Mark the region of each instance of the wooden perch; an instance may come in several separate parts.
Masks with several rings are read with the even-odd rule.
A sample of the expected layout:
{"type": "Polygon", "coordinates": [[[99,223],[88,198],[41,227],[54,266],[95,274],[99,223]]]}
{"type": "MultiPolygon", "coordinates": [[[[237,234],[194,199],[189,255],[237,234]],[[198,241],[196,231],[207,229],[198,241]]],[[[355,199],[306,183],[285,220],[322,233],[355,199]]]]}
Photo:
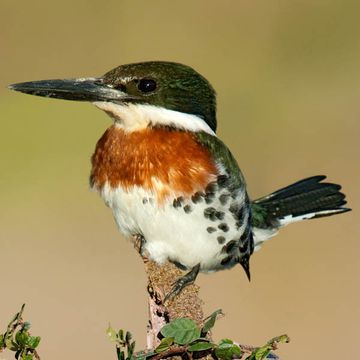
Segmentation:
{"type": "Polygon", "coordinates": [[[170,290],[174,281],[183,275],[181,271],[172,264],[168,263],[160,266],[144,257],[143,258],[148,279],[149,322],[147,332],[147,349],[153,349],[160,343],[157,335],[162,327],[167,323],[172,320],[185,317],[190,318],[200,325],[204,318],[202,307],[203,301],[198,297],[199,290],[199,286],[193,284],[186,287],[179,295],[163,304],[163,300],[165,296],[170,290]]]}

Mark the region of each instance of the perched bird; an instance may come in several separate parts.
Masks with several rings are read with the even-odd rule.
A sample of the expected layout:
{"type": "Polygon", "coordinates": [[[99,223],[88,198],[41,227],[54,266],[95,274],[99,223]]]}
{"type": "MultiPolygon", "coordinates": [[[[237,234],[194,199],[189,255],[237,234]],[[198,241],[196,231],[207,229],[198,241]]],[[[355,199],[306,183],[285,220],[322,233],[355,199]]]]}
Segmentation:
{"type": "Polygon", "coordinates": [[[151,61],[120,66],[97,78],[34,81],[10,85],[11,89],[29,94],[53,98],[91,102],[110,116],[113,122],[97,143],[92,159],[90,183],[112,210],[119,229],[125,237],[135,237],[141,241],[140,251],[161,265],[168,260],[189,273],[176,281],[167,298],[175,296],[187,285],[193,282],[199,272],[209,272],[231,268],[237,264],[241,264],[250,280],[249,259],[253,252],[260,248],[263,242],[275,235],[281,227],[294,222],[342,213],[351,210],[343,206],[347,203],[339,185],[323,182],[326,176],[315,176],[299,181],[262,198],[253,201],[249,199],[244,178],[236,161],[227,147],[216,135],[216,97],[214,89],[206,79],[190,67],[178,63],[157,61],[151,61]]]}

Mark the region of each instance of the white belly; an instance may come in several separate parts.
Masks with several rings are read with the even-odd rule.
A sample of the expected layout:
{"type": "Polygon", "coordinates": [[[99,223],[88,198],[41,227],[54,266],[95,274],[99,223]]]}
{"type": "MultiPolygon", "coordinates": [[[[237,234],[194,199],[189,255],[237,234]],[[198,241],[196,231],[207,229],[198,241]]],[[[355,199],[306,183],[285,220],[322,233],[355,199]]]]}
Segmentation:
{"type": "Polygon", "coordinates": [[[224,217],[220,220],[212,220],[204,216],[204,210],[211,206],[203,202],[195,204],[189,199],[185,200],[180,207],[174,207],[172,199],[159,206],[154,194],[139,187],[135,187],[128,192],[120,188],[112,189],[106,185],[100,192],[107,205],[112,209],[116,222],[121,232],[127,237],[139,234],[143,235],[146,242],[144,247],[151,259],[161,264],[168,260],[176,261],[189,268],[201,263],[201,271],[209,271],[221,269],[220,262],[228,255],[221,249],[231,240],[240,236],[244,227],[236,230],[235,221],[232,215],[224,208],[224,217]],[[218,226],[226,223],[229,229],[225,232],[221,231],[218,226]],[[220,243],[218,239],[220,236],[226,239],[220,243]],[[209,234],[208,227],[216,228],[209,234]],[[184,211],[190,207],[191,211],[184,211]]]}

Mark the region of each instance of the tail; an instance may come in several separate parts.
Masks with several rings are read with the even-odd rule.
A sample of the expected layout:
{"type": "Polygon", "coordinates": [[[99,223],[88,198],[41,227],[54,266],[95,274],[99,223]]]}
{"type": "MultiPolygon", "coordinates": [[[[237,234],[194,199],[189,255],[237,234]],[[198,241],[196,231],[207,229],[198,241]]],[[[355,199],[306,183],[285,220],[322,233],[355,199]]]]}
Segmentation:
{"type": "Polygon", "coordinates": [[[343,206],[346,204],[345,195],[340,191],[341,186],[337,184],[322,182],[327,176],[320,175],[307,178],[292,184],[269,195],[252,202],[252,212],[255,241],[255,247],[261,245],[262,242],[276,234],[278,228],[289,224],[295,222],[307,219],[311,219],[343,213],[352,210],[343,206]]]}

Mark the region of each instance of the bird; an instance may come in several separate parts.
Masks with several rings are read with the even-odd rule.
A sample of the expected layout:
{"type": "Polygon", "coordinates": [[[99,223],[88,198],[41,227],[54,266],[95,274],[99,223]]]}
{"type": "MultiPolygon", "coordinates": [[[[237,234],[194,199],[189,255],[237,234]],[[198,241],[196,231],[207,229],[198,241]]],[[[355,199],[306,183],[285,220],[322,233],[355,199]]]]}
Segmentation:
{"type": "Polygon", "coordinates": [[[250,257],[266,241],[278,233],[279,229],[294,222],[344,213],[352,209],[345,207],[346,201],[340,185],[324,181],[327,176],[319,175],[305,178],[259,199],[251,200],[248,194],[245,180],[237,162],[227,146],[217,137],[216,92],[208,80],[190,66],[168,61],[148,61],[117,66],[100,77],[33,81],[9,85],[10,89],[28,94],[51,98],[90,102],[110,116],[112,123],[99,140],[91,159],[92,167],[90,178],[90,187],[98,192],[112,212],[120,232],[127,238],[139,241],[139,252],[161,265],[168,261],[187,273],[175,281],[165,300],[175,297],[188,285],[194,282],[199,272],[207,273],[232,268],[240,263],[250,281],[250,257]]]}

